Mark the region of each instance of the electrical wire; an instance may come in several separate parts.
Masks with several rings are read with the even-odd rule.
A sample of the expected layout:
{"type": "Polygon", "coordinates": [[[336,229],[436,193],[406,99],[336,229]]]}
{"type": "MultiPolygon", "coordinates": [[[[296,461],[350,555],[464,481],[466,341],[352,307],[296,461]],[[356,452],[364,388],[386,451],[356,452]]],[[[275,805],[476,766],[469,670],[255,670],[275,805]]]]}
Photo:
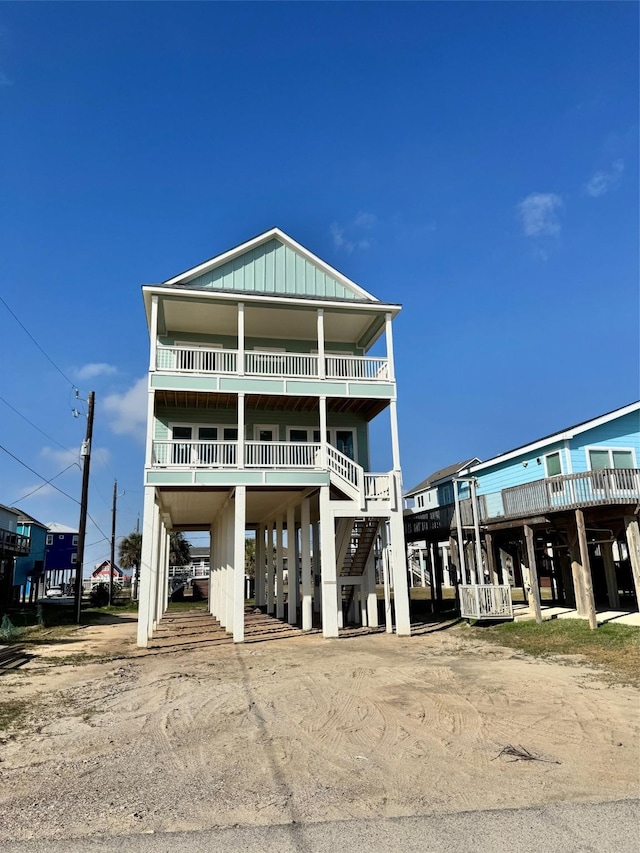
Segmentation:
{"type": "Polygon", "coordinates": [[[33,428],[50,441],[72,454],[74,452],[46,433],[39,427],[30,420],[5,399],[4,397],[0,396],[0,401],[4,403],[4,404],[33,428]]]}
{"type": "MultiPolygon", "coordinates": [[[[78,505],[82,504],[81,502],[52,483],[36,471],[21,460],[2,445],[0,445],[0,449],[6,453],[17,462],[47,484],[51,485],[54,489],[78,505]]],[[[94,525],[98,531],[103,537],[105,541],[110,541],[110,539],[99,526],[87,510],[87,516],[94,525]]]]}
{"type": "Polygon", "coordinates": [[[60,368],[46,352],[20,320],[1,295],[0,296],[0,300],[19,325],[36,346],[52,365],[69,384],[75,389],[75,385],[64,373],[60,368]]]}
{"type": "Polygon", "coordinates": [[[27,498],[31,496],[46,486],[51,484],[53,480],[57,479],[60,476],[73,467],[79,467],[78,463],[74,462],[68,466],[49,480],[42,483],[42,484],[26,494],[22,495],[14,500],[10,505],[11,507],[18,502],[24,501],[27,498]]]}

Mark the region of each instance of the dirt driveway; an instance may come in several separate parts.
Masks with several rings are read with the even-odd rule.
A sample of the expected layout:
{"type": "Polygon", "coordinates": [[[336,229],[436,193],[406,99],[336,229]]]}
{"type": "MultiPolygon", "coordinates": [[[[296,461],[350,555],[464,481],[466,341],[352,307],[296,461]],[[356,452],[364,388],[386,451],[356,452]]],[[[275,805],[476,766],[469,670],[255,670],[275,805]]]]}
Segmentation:
{"type": "Polygon", "coordinates": [[[22,729],[0,743],[0,840],[205,828],[241,824],[302,822],[359,817],[408,815],[638,796],[639,784],[639,692],[636,688],[607,686],[590,669],[528,659],[516,652],[471,640],[467,628],[428,629],[409,639],[371,633],[328,642],[316,634],[304,635],[263,616],[248,615],[247,643],[234,647],[201,612],[174,616],[148,653],[134,648],[135,622],[85,629],[72,648],[73,654],[109,652],[123,657],[100,663],[54,665],[50,659],[58,647],[40,649],[47,662],[35,659],[21,671],[1,676],[2,699],[27,698],[34,706],[22,729]],[[499,753],[507,745],[522,746],[544,761],[513,760],[499,753]]]}

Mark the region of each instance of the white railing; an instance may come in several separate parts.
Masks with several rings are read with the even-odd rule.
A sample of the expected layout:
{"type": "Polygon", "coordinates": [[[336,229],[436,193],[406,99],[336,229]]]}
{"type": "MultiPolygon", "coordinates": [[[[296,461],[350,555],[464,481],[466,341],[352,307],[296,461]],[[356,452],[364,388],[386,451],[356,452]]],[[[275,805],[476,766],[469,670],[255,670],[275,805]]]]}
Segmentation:
{"type": "Polygon", "coordinates": [[[312,354],[278,353],[253,351],[245,353],[245,374],[281,377],[318,377],[318,356],[312,354]]]}
{"type": "Polygon", "coordinates": [[[233,467],[237,466],[238,442],[212,441],[205,441],[191,442],[179,440],[175,441],[153,441],[152,465],[162,467],[233,467]]]}
{"type": "Polygon", "coordinates": [[[250,467],[307,468],[318,468],[321,464],[321,443],[293,442],[269,442],[247,441],[245,445],[245,466],[250,467]]]}
{"type": "MultiPolygon", "coordinates": [[[[238,354],[237,350],[208,347],[192,347],[181,345],[172,346],[158,345],[156,356],[156,369],[160,371],[170,371],[190,373],[210,373],[237,374],[239,370],[238,354]]],[[[282,377],[320,378],[318,354],[302,353],[247,351],[244,356],[244,370],[246,375],[282,377]]],[[[325,374],[327,379],[390,381],[388,358],[330,355],[325,357],[325,374]]]]}
{"type": "Polygon", "coordinates": [[[156,364],[157,370],[167,370],[194,373],[216,373],[233,374],[237,373],[238,351],[218,348],[175,346],[157,346],[156,364]]]}
{"type": "Polygon", "coordinates": [[[336,356],[332,355],[326,357],[326,377],[333,379],[353,379],[389,381],[389,367],[387,358],[380,358],[360,356],[336,356]]]}
{"type": "Polygon", "coordinates": [[[390,475],[386,474],[378,474],[364,473],[364,488],[366,500],[383,500],[387,501],[391,499],[390,475]]]}
{"type": "Polygon", "coordinates": [[[355,488],[359,488],[361,479],[360,473],[362,470],[360,466],[344,454],[339,451],[331,445],[327,445],[327,458],[329,469],[331,470],[344,480],[349,483],[355,488]]]}
{"type": "Polygon", "coordinates": [[[192,564],[181,566],[168,566],[168,578],[183,578],[206,577],[210,576],[210,567],[208,563],[204,565],[196,564],[192,564]]]}
{"type": "Polygon", "coordinates": [[[513,618],[513,613],[510,587],[506,585],[459,585],[461,617],[465,618],[482,619],[506,619],[513,618]]]}

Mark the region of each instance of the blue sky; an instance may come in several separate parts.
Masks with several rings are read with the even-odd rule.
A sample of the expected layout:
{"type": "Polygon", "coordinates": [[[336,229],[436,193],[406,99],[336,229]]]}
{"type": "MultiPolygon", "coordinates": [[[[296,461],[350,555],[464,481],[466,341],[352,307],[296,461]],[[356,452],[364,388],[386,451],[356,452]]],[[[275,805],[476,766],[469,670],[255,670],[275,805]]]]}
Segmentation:
{"type": "MultiPolygon", "coordinates": [[[[475,455],[483,458],[631,401],[638,396],[638,5],[630,3],[488,3],[0,4],[0,244],[0,295],[55,363],[53,367],[0,302],[0,359],[4,367],[0,406],[0,444],[48,480],[76,461],[86,422],[72,417],[73,385],[97,395],[90,511],[85,568],[108,555],[111,493],[116,476],[121,490],[118,536],[132,530],[142,503],[144,404],[148,346],[140,285],[160,281],[275,225],[383,300],[405,305],[395,325],[401,448],[406,488],[445,464],[475,455]]],[[[78,525],[78,505],[48,486],[20,501],[43,481],[0,450],[0,503],[15,503],[42,520],[78,525]]],[[[387,468],[387,419],[375,431],[374,467],[387,468]]],[[[81,472],[75,465],[53,483],[78,498],[81,472]]]]}

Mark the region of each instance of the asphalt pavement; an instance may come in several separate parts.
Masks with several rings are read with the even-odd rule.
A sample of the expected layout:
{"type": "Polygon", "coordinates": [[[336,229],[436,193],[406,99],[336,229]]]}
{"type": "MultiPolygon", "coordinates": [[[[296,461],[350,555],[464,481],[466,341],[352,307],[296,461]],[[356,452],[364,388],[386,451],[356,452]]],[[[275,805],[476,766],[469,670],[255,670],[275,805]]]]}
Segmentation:
{"type": "Polygon", "coordinates": [[[640,799],[631,799],[617,802],[560,804],[526,809],[511,809],[391,818],[266,826],[247,826],[178,833],[159,832],[125,836],[98,836],[90,838],[2,843],[2,853],[185,853],[319,853],[466,853],[588,853],[640,853],[640,799]]]}

